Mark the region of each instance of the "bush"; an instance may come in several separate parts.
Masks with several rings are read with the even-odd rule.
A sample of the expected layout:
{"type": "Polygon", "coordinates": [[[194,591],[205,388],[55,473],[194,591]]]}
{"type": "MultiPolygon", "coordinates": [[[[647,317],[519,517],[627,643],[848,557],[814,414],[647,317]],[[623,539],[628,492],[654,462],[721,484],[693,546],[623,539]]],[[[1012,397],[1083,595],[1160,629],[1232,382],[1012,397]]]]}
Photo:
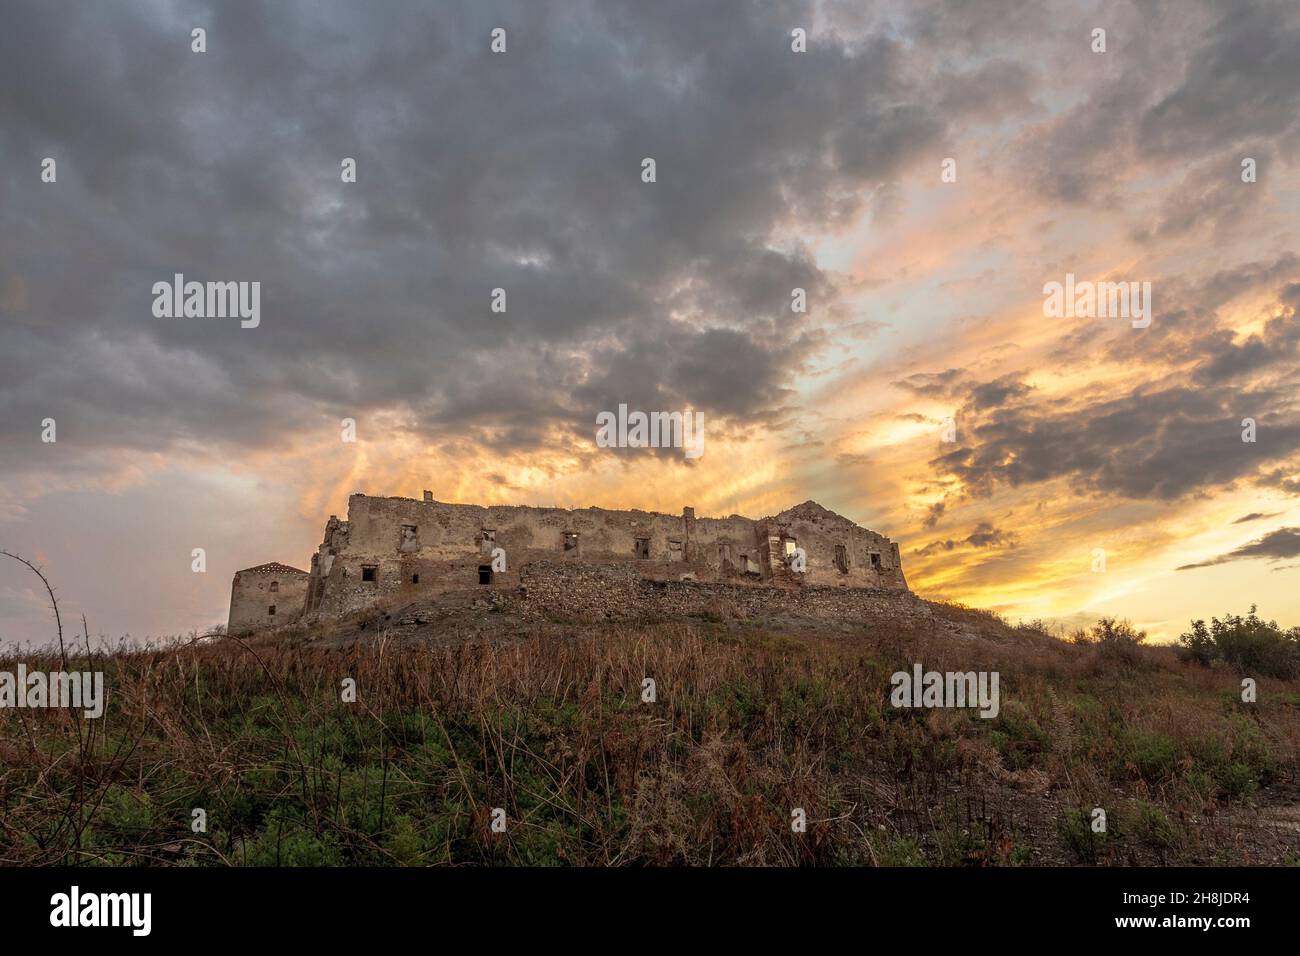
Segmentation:
{"type": "Polygon", "coordinates": [[[1240,672],[1285,679],[1300,675],[1300,628],[1282,629],[1273,621],[1266,622],[1257,616],[1256,607],[1252,605],[1248,616],[1226,615],[1224,619],[1213,618],[1209,627],[1201,620],[1191,622],[1191,629],[1179,636],[1180,657],[1208,667],[1214,660],[1221,660],[1240,672]]]}
{"type": "Polygon", "coordinates": [[[1123,739],[1123,756],[1144,780],[1151,784],[1159,784],[1171,780],[1175,775],[1180,755],[1178,747],[1172,738],[1164,734],[1134,729],[1126,732],[1123,739]]]}
{"type": "Polygon", "coordinates": [[[1093,647],[1098,660],[1102,662],[1111,662],[1130,667],[1138,665],[1141,661],[1139,647],[1146,638],[1146,632],[1137,629],[1127,620],[1119,621],[1113,618],[1104,617],[1088,630],[1076,630],[1071,637],[1073,644],[1093,647]]]}
{"type": "Polygon", "coordinates": [[[1174,850],[1178,847],[1182,839],[1179,829],[1160,808],[1143,801],[1138,801],[1134,818],[1131,822],[1131,828],[1139,840],[1158,851],[1174,850]]]}
{"type": "Polygon", "coordinates": [[[1256,777],[1250,766],[1242,763],[1233,763],[1218,768],[1215,774],[1215,780],[1229,798],[1236,799],[1242,799],[1248,797],[1256,791],[1256,777]]]}
{"type": "Polygon", "coordinates": [[[1099,856],[1106,851],[1108,841],[1106,831],[1094,832],[1092,828],[1092,814],[1085,808],[1068,808],[1057,820],[1058,835],[1077,863],[1097,864],[1099,856]]]}

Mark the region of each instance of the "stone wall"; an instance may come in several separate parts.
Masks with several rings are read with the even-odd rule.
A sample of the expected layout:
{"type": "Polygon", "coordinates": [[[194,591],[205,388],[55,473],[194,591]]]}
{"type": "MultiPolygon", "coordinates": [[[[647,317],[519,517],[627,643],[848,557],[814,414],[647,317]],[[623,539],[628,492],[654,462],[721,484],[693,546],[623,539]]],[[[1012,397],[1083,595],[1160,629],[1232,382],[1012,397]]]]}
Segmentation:
{"type": "Polygon", "coordinates": [[[236,572],[232,582],[228,633],[239,633],[291,623],[302,614],[309,586],[309,576],[307,572],[276,563],[272,563],[236,572]]]}
{"type": "Polygon", "coordinates": [[[671,617],[725,615],[756,620],[778,616],[803,617],[841,623],[867,619],[922,620],[932,616],[928,605],[907,591],[798,584],[789,586],[687,581],[667,581],[642,578],[632,566],[583,566],[551,562],[529,564],[522,569],[520,589],[512,597],[518,609],[527,616],[626,621],[671,617]]]}
{"type": "Polygon", "coordinates": [[[314,556],[305,609],[317,615],[338,616],[384,601],[422,599],[478,587],[513,590],[520,585],[519,568],[530,564],[564,562],[576,565],[625,566],[633,576],[667,583],[684,579],[729,584],[800,584],[852,588],[907,590],[897,544],[809,501],[769,518],[697,518],[690,507],[679,516],[650,512],[450,504],[432,500],[352,495],[346,522],[331,515],[322,544],[314,556]],[[806,552],[806,570],[796,575],[790,564],[796,547],[806,552]],[[506,569],[491,568],[498,548],[506,569]]]}

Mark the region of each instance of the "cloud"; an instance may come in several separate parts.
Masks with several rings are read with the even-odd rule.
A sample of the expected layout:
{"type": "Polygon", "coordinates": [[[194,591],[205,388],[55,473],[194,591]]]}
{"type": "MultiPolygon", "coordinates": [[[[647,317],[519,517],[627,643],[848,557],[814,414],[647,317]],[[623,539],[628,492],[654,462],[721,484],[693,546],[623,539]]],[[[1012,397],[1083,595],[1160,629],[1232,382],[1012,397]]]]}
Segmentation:
{"type": "Polygon", "coordinates": [[[1265,513],[1257,512],[1252,512],[1234,520],[1234,525],[1277,516],[1282,512],[1265,513]]]}
{"type": "Polygon", "coordinates": [[[961,539],[950,539],[935,541],[913,552],[918,555],[923,556],[966,548],[975,549],[989,549],[1012,548],[1018,543],[1015,533],[998,529],[988,522],[980,522],[972,533],[961,539]]]}
{"type": "Polygon", "coordinates": [[[1275,560],[1300,556],[1300,527],[1282,527],[1216,558],[1206,561],[1180,566],[1176,570],[1183,570],[1207,567],[1235,561],[1263,558],[1275,560]]]}
{"type": "Polygon", "coordinates": [[[1300,103],[1300,25],[1294,5],[1276,2],[1222,6],[1218,21],[1208,30],[1202,47],[1188,61],[1184,80],[1145,111],[1140,123],[1141,143],[1154,155],[1185,157],[1201,151],[1217,149],[1222,143],[1266,135],[1280,136],[1297,129],[1297,107],[1300,103]]]}
{"type": "Polygon", "coordinates": [[[960,394],[960,389],[966,377],[962,369],[950,368],[940,372],[922,372],[914,373],[895,382],[896,386],[923,397],[934,398],[949,398],[960,394]]]}
{"type": "MultiPolygon", "coordinates": [[[[575,4],[544,11],[534,4],[393,4],[377,19],[347,4],[194,3],[159,16],[86,5],[61,10],[35,1],[7,9],[0,60],[17,77],[0,107],[0,144],[15,173],[2,180],[5,345],[0,362],[0,440],[32,442],[32,422],[54,416],[67,437],[64,458],[99,448],[154,450],[201,444],[228,456],[281,447],[290,436],[388,412],[430,440],[479,440],[502,452],[573,446],[589,439],[595,413],[623,402],[655,409],[698,408],[716,421],[777,427],[793,397],[789,385],[823,344],[816,331],[790,317],[790,289],[805,288],[815,311],[836,308],[837,279],[785,233],[795,220],[834,229],[942,141],[948,122],[988,114],[991,105],[913,69],[905,43],[880,28],[845,38],[828,29],[804,57],[789,53],[789,24],[814,21],[810,4],[575,4]],[[154,319],[150,285],[180,272],[193,279],[262,281],[262,326],[252,331],[219,319],[154,319]],[[16,174],[48,154],[59,160],[58,184],[16,174]],[[489,55],[485,37],[497,23],[508,25],[508,54],[489,55]],[[189,52],[190,24],[208,24],[208,53],[189,52]],[[340,183],[339,161],[357,158],[358,183],[340,183]],[[658,182],[640,182],[642,157],[657,159],[658,182]],[[507,289],[507,313],[488,311],[493,288],[507,289]]],[[[980,67],[1005,112],[1023,98],[1027,77],[1010,62],[980,67]]]]}
{"type": "MultiPolygon", "coordinates": [[[[1107,358],[1139,377],[1129,389],[1087,384],[1041,397],[1024,381],[1028,372],[1013,372],[980,382],[951,370],[939,376],[917,374],[899,384],[910,391],[941,392],[959,405],[959,432],[968,442],[929,460],[937,477],[957,481],[964,497],[988,497],[1000,489],[1065,479],[1078,493],[1172,501],[1226,487],[1242,480],[1288,488],[1284,465],[1300,453],[1300,404],[1295,400],[1296,354],[1300,337],[1288,285],[1272,289],[1272,317],[1257,334],[1242,337],[1214,324],[1214,315],[1160,332],[1161,365],[1127,332],[1115,333],[1107,358]],[[1266,440],[1242,442],[1242,418],[1253,417],[1266,440]]],[[[1248,288],[1260,291],[1279,276],[1275,269],[1244,269],[1248,288]]],[[[1290,256],[1280,260],[1289,271],[1298,268],[1290,256]]]]}

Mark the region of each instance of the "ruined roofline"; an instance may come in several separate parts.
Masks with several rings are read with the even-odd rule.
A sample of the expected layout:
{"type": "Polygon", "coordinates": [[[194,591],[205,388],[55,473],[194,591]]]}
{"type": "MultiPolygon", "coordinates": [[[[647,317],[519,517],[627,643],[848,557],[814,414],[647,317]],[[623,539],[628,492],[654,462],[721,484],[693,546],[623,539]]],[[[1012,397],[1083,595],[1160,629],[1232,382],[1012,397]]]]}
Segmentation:
{"type": "Polygon", "coordinates": [[[309,574],[274,561],[237,573],[232,585],[229,628],[267,629],[302,616],[323,620],[390,600],[438,602],[446,594],[530,594],[533,608],[566,607],[569,578],[622,588],[634,581],[716,583],[780,589],[792,587],[908,591],[899,544],[808,499],[770,517],[697,518],[691,506],[676,515],[638,509],[540,507],[528,504],[462,504],[438,501],[426,490],[423,498],[349,494],[346,522],[331,514],[311,561],[309,574]],[[548,566],[568,577],[534,588],[548,566]]]}
{"type": "Polygon", "coordinates": [[[298,574],[306,576],[309,572],[286,565],[279,562],[270,562],[240,570],[235,574],[298,574]]]}
{"type": "MultiPolygon", "coordinates": [[[[504,509],[531,511],[548,511],[570,513],[585,511],[599,511],[613,513],[633,513],[675,519],[680,519],[682,514],[671,514],[635,508],[620,509],[597,506],[590,506],[583,508],[566,508],[558,506],[511,504],[482,504],[470,502],[450,502],[429,498],[422,499],[395,495],[386,496],[370,495],[363,492],[356,492],[349,496],[349,505],[353,498],[410,502],[418,504],[462,508],[475,508],[483,510],[504,509]]],[[[732,515],[733,518],[745,518],[740,515],[732,515]]]]}
{"type": "MultiPolygon", "coordinates": [[[[422,499],[396,495],[382,496],[356,492],[349,496],[349,512],[352,498],[409,502],[419,504],[463,508],[475,508],[485,511],[499,509],[559,512],[569,514],[585,511],[605,512],[615,514],[636,514],[680,520],[682,514],[672,514],[635,508],[610,508],[594,505],[583,508],[566,508],[558,506],[511,504],[483,504],[468,502],[447,502],[427,497],[422,499]]],[[[693,508],[689,509],[696,520],[707,521],[743,520],[757,523],[775,522],[813,515],[825,516],[840,520],[867,531],[871,529],[824,507],[809,499],[773,515],[755,517],[734,513],[724,516],[695,516],[693,508]]]]}

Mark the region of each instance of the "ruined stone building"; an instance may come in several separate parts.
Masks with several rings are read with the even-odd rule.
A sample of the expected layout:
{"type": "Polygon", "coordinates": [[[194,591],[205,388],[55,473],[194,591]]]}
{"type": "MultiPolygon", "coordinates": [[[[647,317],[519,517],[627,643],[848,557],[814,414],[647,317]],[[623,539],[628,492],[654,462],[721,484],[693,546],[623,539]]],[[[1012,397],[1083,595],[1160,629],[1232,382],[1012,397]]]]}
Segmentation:
{"type": "Polygon", "coordinates": [[[310,620],[338,616],[386,601],[434,599],[440,594],[475,589],[522,591],[546,569],[568,573],[584,567],[605,569],[632,580],[730,585],[763,589],[835,588],[907,591],[897,544],[809,501],[769,518],[698,518],[689,506],[679,516],[650,512],[452,504],[435,501],[427,491],[423,500],[355,494],[349,498],[347,521],[331,515],[308,574],[275,562],[236,573],[232,588],[230,631],[235,632],[283,624],[305,613],[310,620]]]}
{"type": "Polygon", "coordinates": [[[237,572],[232,584],[228,631],[234,633],[274,626],[297,619],[303,611],[308,588],[309,576],[307,572],[275,562],[271,562],[237,572]]]}

